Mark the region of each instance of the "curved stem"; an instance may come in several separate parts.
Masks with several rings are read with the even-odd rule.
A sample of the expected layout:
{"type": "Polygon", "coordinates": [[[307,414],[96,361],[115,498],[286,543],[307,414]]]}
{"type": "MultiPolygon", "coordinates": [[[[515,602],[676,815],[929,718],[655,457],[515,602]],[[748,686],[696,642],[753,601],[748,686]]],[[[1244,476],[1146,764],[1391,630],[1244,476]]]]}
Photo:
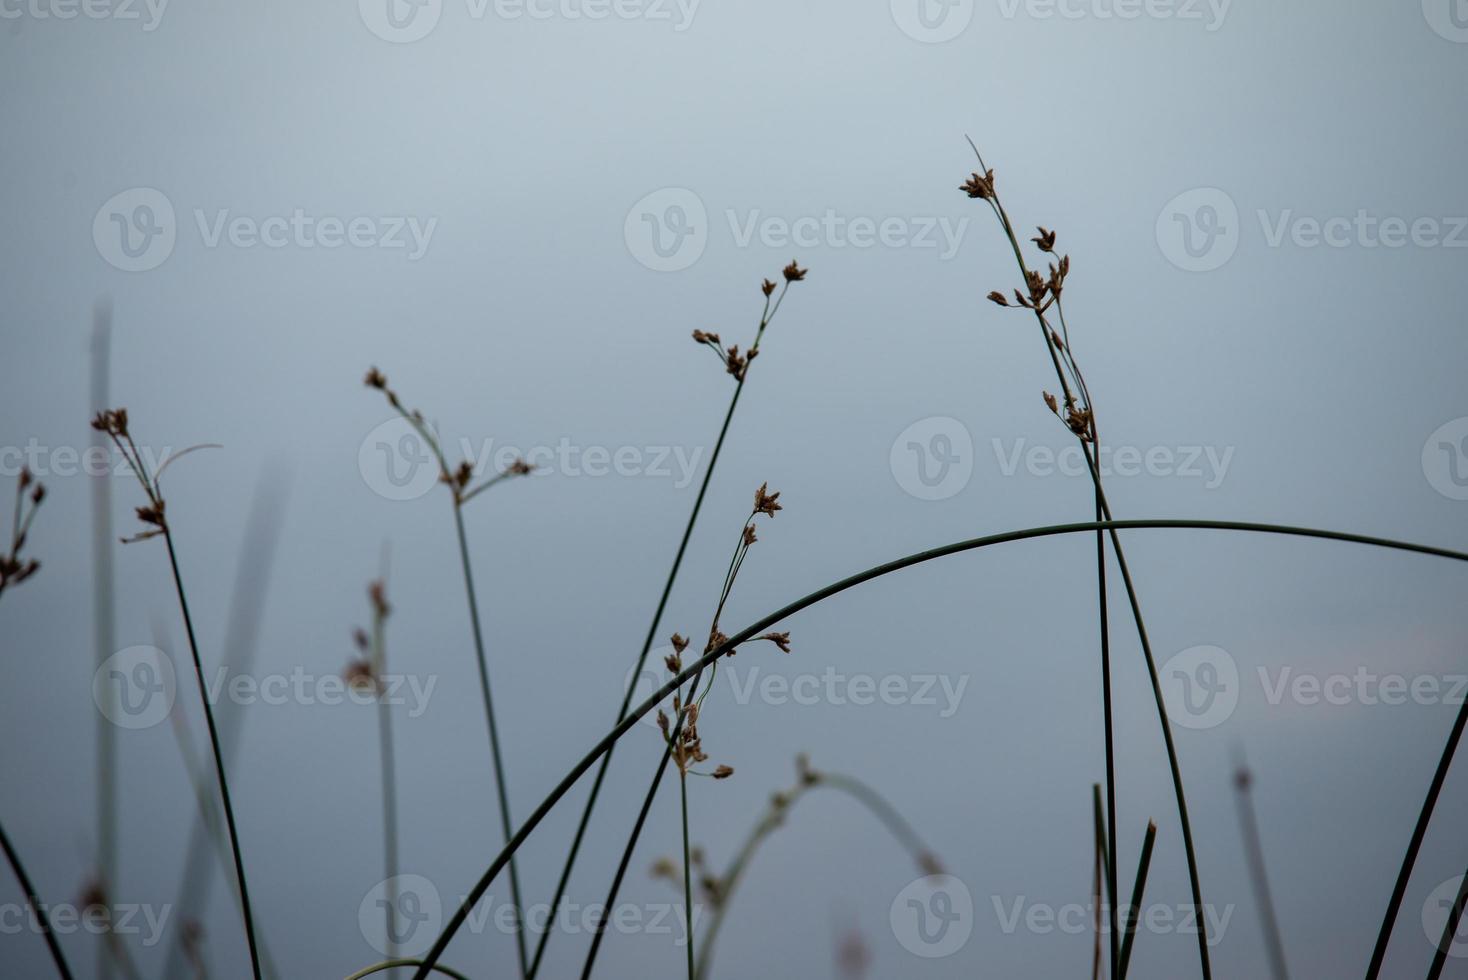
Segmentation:
{"type": "Polygon", "coordinates": [[[1078,533],[1094,533],[1097,529],[1108,531],[1154,529],[1226,530],[1311,538],[1383,548],[1468,562],[1468,553],[1438,547],[1331,530],[1251,522],[1177,519],[1154,519],[1060,524],[999,533],[957,542],[909,555],[868,569],[817,590],[756,621],[684,668],[635,708],[594,745],[542,801],[484,873],[446,925],[413,980],[423,980],[504,865],[566,793],[640,719],[707,666],[778,622],[826,599],[886,575],[944,557],[1001,544],[1078,533]]]}
{"type": "Polygon", "coordinates": [[[164,524],[163,535],[182,614],[208,730],[219,787],[221,804],[224,811],[239,890],[244,924],[254,980],[261,980],[261,967],[251,907],[235,818],[229,791],[218,731],[209,698],[200,656],[170,529],[164,524]]]}
{"type": "Polygon", "coordinates": [[[820,772],[812,783],[803,782],[787,793],[784,806],[762,818],[752,831],[719,881],[719,894],[699,953],[695,978],[703,980],[708,976],[714,945],[735,890],[758,846],[783,823],[785,816],[797,800],[809,790],[824,786],[846,793],[867,808],[914,858],[921,867],[928,858],[928,852],[910,825],[887,800],[870,787],[854,778],[840,774],[820,772]]]}
{"type": "MultiPolygon", "coordinates": [[[[507,846],[510,840],[512,826],[506,784],[506,778],[498,735],[477,599],[474,586],[461,503],[456,499],[454,503],[454,513],[462,570],[468,601],[474,642],[494,768],[498,807],[501,820],[503,837],[507,846]]],[[[514,927],[521,977],[528,976],[528,964],[524,931],[521,926],[523,911],[517,866],[511,859],[509,871],[514,920],[514,927]]]]}
{"type": "Polygon", "coordinates": [[[72,973],[52,929],[43,904],[40,900],[35,888],[2,824],[0,824],[0,847],[4,852],[19,882],[38,924],[59,974],[65,980],[72,980],[72,973]]]}
{"type": "MultiPolygon", "coordinates": [[[[358,980],[374,974],[399,967],[418,966],[422,964],[423,960],[403,958],[386,960],[358,971],[347,976],[344,980],[358,980]]],[[[441,965],[435,964],[430,967],[431,970],[459,980],[470,980],[466,975],[454,969],[441,965]]]]}

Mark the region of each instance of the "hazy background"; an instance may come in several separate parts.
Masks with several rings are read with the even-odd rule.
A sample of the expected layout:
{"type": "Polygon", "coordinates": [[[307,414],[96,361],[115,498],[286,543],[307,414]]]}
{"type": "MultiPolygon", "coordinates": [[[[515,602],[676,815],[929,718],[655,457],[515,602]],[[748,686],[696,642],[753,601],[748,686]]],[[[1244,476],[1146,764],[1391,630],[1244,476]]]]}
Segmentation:
{"type": "MultiPolygon", "coordinates": [[[[150,451],[221,442],[168,470],[166,494],[207,668],[218,667],[247,511],[267,466],[289,473],[254,676],[339,673],[385,541],[391,544],[390,664],[438,684],[421,716],[396,713],[404,872],[426,876],[451,907],[497,851],[498,822],[447,493],[390,501],[358,452],[389,411],[360,378],[373,363],[457,445],[675,448],[705,464],[734,382],[687,335],[695,326],[747,345],[759,315],[758,283],[797,255],[811,276],[792,291],[755,364],[661,632],[702,635],[752,490],[767,479],[786,509],[763,527],[723,623],[730,632],[806,592],[880,561],[973,535],[1092,516],[1088,480],[1023,461],[1071,442],[1039,397],[1055,380],[1030,320],[982,301],[1018,278],[987,209],[957,192],[980,142],[1017,224],[1056,227],[1074,264],[1067,295],[1072,334],[1112,446],[1233,452],[1220,482],[1165,468],[1108,482],[1115,513],[1300,522],[1468,549],[1468,502],[1439,443],[1464,437],[1468,236],[1379,248],[1353,226],[1339,247],[1271,237],[1281,220],[1463,217],[1468,12],[1439,2],[1351,6],[1303,2],[1153,7],[1121,19],[1111,1],[960,3],[926,30],[914,4],[703,0],[691,14],[648,2],[595,21],[559,1],[540,19],[444,0],[395,34],[381,5],[193,3],[63,19],[65,0],[0,1],[2,505],[28,445],[50,491],[27,546],[45,568],[0,601],[0,814],[49,901],[75,902],[96,854],[89,480],[65,460],[88,445],[87,349],[95,303],[114,307],[113,395],[150,451]],[[208,243],[221,211],[260,222],[299,210],[314,219],[436,222],[426,249],[208,243]],[[896,235],[865,249],[825,230],[801,246],[745,226],[825,216],[962,227],[955,255],[896,235]],[[133,217],[154,188],[175,212],[142,271],[129,272],[110,214],[133,217]],[[928,500],[906,441],[960,454],[941,500],[928,500]],[[671,271],[657,271],[644,213],[693,228],[671,271]],[[1176,217],[1220,225],[1211,250],[1190,259],[1176,217]]],[[[731,662],[739,676],[842,673],[967,679],[960,706],[738,703],[722,676],[700,725],[708,752],[738,775],[692,786],[695,836],[721,868],[803,750],[817,766],[859,774],[893,799],[973,896],[972,936],[953,956],[925,960],[903,948],[888,909],[919,871],[871,818],[834,793],[808,797],[750,867],[720,941],[717,976],[830,976],[839,938],[859,928],[878,977],[1083,976],[1091,937],[1005,928],[995,908],[1087,902],[1091,875],[1090,785],[1104,777],[1091,538],[1008,545],[929,564],[833,599],[792,619],[793,654],[760,643],[731,662]]],[[[1148,530],[1125,536],[1159,661],[1204,643],[1225,649],[1240,669],[1237,710],[1213,728],[1176,730],[1209,903],[1233,913],[1214,956],[1217,977],[1266,973],[1230,785],[1232,753],[1247,750],[1290,964],[1298,977],[1361,972],[1455,706],[1271,703],[1257,671],[1444,678],[1468,674],[1468,569],[1432,559],[1305,541],[1148,530]]],[[[595,475],[555,463],[545,476],[498,487],[467,510],[516,817],[524,817],[608,726],[698,486],[672,475],[595,475]]],[[[358,905],[381,878],[376,709],[298,703],[247,705],[231,778],[258,921],[287,978],[339,976],[379,959],[359,924],[358,905]]],[[[1122,867],[1129,882],[1147,818],[1160,824],[1148,904],[1187,903],[1185,862],[1154,707],[1119,586],[1113,587],[1122,867]]],[[[172,904],[194,803],[168,724],[118,732],[122,854],[114,902],[172,904]]],[[[1432,954],[1419,913],[1430,891],[1468,866],[1468,776],[1450,778],[1400,918],[1387,974],[1421,977],[1432,954]]],[[[599,902],[658,757],[658,736],[640,725],[622,742],[570,897],[599,902]]],[[[159,628],[182,672],[188,663],[161,542],[117,547],[118,648],[152,643],[159,628]]],[[[666,782],[622,897],[640,908],[682,899],[645,869],[678,847],[676,786],[666,782]]],[[[587,787],[580,785],[520,852],[528,901],[547,901],[587,787]]],[[[667,934],[609,936],[599,976],[677,976],[684,955],[667,934]]],[[[214,976],[248,975],[240,926],[218,875],[205,924],[214,976]]],[[[513,940],[491,928],[457,938],[445,961],[481,978],[514,973],[513,940]]],[[[1194,976],[1193,936],[1140,935],[1134,977],[1194,976]]],[[[11,928],[0,936],[5,976],[49,974],[41,937],[11,928]]],[[[579,971],[586,935],[554,936],[544,977],[579,971]]],[[[125,475],[112,483],[118,533],[132,533],[140,491],[125,475]]],[[[82,933],[63,938],[72,963],[90,976],[100,943],[82,933]]],[[[179,706],[205,745],[193,676],[181,672],[179,706]]],[[[152,947],[130,937],[143,972],[158,975],[172,930],[152,947]]],[[[21,895],[7,871],[0,894],[13,916],[21,895]]]]}

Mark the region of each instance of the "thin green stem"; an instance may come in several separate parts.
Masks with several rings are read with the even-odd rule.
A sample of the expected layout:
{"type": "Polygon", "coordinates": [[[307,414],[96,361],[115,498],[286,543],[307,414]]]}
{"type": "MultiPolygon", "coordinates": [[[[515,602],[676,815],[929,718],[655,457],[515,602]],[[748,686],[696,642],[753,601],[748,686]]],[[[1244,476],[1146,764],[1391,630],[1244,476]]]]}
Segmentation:
{"type": "MultiPolygon", "coordinates": [[[[718,461],[748,374],[748,363],[746,369],[737,381],[691,512],[668,574],[631,677],[635,680],[641,675],[656,637],[718,461]]],[[[550,907],[552,922],[567,888],[613,755],[609,751],[603,758],[594,780],[564,864],[550,907]]],[[[538,941],[530,972],[532,979],[539,968],[552,930],[548,927],[538,941]]],[[[636,683],[628,683],[616,720],[622,721],[630,707],[636,683]]],[[[757,350],[764,331],[773,315],[766,297],[766,309],[752,349],[757,350]]],[[[593,940],[593,949],[599,944],[601,933],[598,929],[593,940]]]]}
{"type": "Polygon", "coordinates": [[[1125,918],[1125,938],[1122,946],[1118,970],[1114,975],[1117,980],[1125,980],[1129,963],[1137,925],[1141,915],[1143,894],[1154,846],[1157,829],[1155,823],[1149,822],[1145,835],[1132,895],[1125,918]]]}
{"type": "Polygon", "coordinates": [[[1386,949],[1417,858],[1440,793],[1468,719],[1468,698],[1461,705],[1439,761],[1408,845],[1377,939],[1367,974],[1367,980],[1376,980],[1383,964],[1386,949]]]}
{"type": "MultiPolygon", "coordinates": [[[[1158,674],[1139,600],[1118,534],[1113,527],[1110,534],[1149,675],[1168,758],[1187,860],[1191,895],[1198,924],[1197,937],[1202,980],[1211,980],[1211,962],[1197,860],[1180,768],[1158,674]]],[[[1094,408],[1079,370],[1075,369],[1076,384],[1081,390],[1089,417],[1089,432],[1075,431],[1091,475],[1098,507],[1097,518],[1112,521],[1113,517],[1105,496],[1098,461],[1099,445],[1094,408]]],[[[1074,398],[1042,304],[1038,299],[1031,307],[1069,409],[1074,398]]],[[[1016,259],[1022,277],[1028,284],[1030,273],[1013,226],[993,187],[987,201],[998,218],[1016,259]]],[[[1110,845],[1112,855],[1110,884],[1116,877],[1114,779],[1109,786],[1111,820],[1110,845]]],[[[1116,942],[1115,917],[1115,890],[1112,886],[1112,943],[1116,942]]],[[[969,140],[981,168],[987,168],[976,146],[969,140]]],[[[1074,365],[1073,352],[1067,351],[1067,358],[1074,365]]],[[[1054,302],[1059,305],[1059,294],[1054,292],[1054,302]]]]}
{"type": "Polygon", "coordinates": [[[49,917],[21,860],[2,824],[0,824],[0,847],[4,852],[20,884],[28,904],[32,910],[57,970],[63,980],[72,980],[73,975],[50,924],[49,917]]]}
{"type": "Polygon", "coordinates": [[[688,980],[694,980],[695,972],[694,945],[692,908],[692,870],[689,834],[687,785],[687,771],[680,766],[680,790],[683,860],[684,897],[685,901],[685,942],[688,980]]]}
{"type": "Polygon", "coordinates": [[[231,801],[218,732],[204,677],[204,673],[170,528],[164,523],[163,534],[193,662],[200,696],[208,728],[216,773],[218,778],[221,804],[224,811],[240,895],[242,913],[254,980],[261,979],[261,966],[243,861],[240,848],[235,816],[231,801]]]}
{"type": "Polygon", "coordinates": [[[1458,927],[1466,905],[1468,905],[1468,871],[1464,872],[1454,903],[1450,909],[1443,933],[1436,950],[1428,975],[1426,980],[1440,980],[1450,950],[1455,943],[1458,927]]]}
{"type": "MultiPolygon", "coordinates": [[[[633,726],[691,678],[731,650],[788,617],[852,588],[928,561],[1002,544],[1079,533],[1093,533],[1099,529],[1108,531],[1154,529],[1221,530],[1311,538],[1388,549],[1468,563],[1468,553],[1438,547],[1332,530],[1251,522],[1186,519],[1134,520],[1089,522],[1044,526],[988,535],[933,548],[875,566],[817,590],[764,617],[708,651],[630,711],[573,766],[530,815],[468,893],[424,959],[413,980],[423,980],[503,867],[583,774],[599,761],[633,726]]],[[[658,774],[665,770],[671,746],[665,750],[658,774]]],[[[639,819],[639,826],[650,806],[650,796],[639,819]]],[[[618,875],[625,872],[626,856],[618,875]]]]}
{"type": "MultiPolygon", "coordinates": [[[[493,705],[488,667],[461,506],[457,499],[453,507],[463,576],[467,595],[483,700],[495,773],[496,790],[503,835],[507,847],[511,837],[512,827],[505,774],[493,705]]],[[[521,926],[523,911],[517,866],[512,858],[509,870],[513,911],[513,921],[521,978],[528,977],[528,963],[524,931],[521,926]]]]}

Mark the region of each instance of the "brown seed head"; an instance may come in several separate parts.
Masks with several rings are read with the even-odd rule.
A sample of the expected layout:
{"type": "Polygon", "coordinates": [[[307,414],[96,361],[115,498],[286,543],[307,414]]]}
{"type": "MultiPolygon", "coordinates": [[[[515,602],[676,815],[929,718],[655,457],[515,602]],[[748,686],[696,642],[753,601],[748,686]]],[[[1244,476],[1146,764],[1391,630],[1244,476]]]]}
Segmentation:
{"type": "Polygon", "coordinates": [[[1005,307],[1010,305],[1005,296],[1000,291],[991,291],[987,298],[998,305],[1005,307]]]}
{"type": "Polygon", "coordinates": [[[791,260],[793,261],[782,270],[784,278],[788,282],[792,282],[803,281],[806,277],[808,270],[800,268],[795,260],[791,260]]]}
{"type": "Polygon", "coordinates": [[[728,778],[734,774],[734,769],[730,766],[721,764],[712,772],[712,778],[720,780],[728,778]]]}
{"type": "Polygon", "coordinates": [[[761,288],[763,295],[767,297],[771,296],[776,288],[776,283],[770,280],[766,279],[762,282],[761,288]]]}
{"type": "Polygon", "coordinates": [[[960,188],[972,199],[981,199],[988,200],[994,196],[994,172],[991,168],[984,175],[974,172],[970,177],[960,188]]]}
{"type": "Polygon", "coordinates": [[[789,632],[771,632],[758,637],[758,639],[767,640],[773,643],[783,652],[787,654],[791,652],[789,632]]]}
{"type": "Polygon", "coordinates": [[[1056,233],[1041,226],[1037,228],[1039,235],[1031,239],[1043,252],[1053,252],[1056,239],[1056,233]]]}
{"type": "Polygon", "coordinates": [[[767,481],[756,491],[754,509],[755,513],[763,513],[769,516],[773,517],[776,511],[783,509],[778,502],[779,492],[769,493],[767,481]]]}
{"type": "Polygon", "coordinates": [[[364,382],[366,386],[380,390],[386,390],[388,383],[386,377],[374,366],[368,369],[364,382]]]}

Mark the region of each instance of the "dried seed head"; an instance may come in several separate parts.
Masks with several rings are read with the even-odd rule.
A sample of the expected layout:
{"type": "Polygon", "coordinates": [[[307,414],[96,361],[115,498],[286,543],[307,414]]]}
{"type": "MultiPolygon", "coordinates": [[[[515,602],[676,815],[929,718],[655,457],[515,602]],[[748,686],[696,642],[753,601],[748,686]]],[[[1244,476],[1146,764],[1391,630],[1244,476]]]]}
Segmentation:
{"type": "Polygon", "coordinates": [[[994,171],[990,168],[984,175],[974,172],[970,177],[960,188],[972,199],[982,199],[987,200],[992,198],[994,194],[994,171]]]}
{"type": "Polygon", "coordinates": [[[675,632],[670,639],[670,643],[674,648],[676,653],[680,654],[686,649],[689,644],[689,640],[675,632]]]}
{"type": "Polygon", "coordinates": [[[668,717],[664,711],[659,709],[657,715],[657,724],[666,740],[669,736],[669,721],[668,717]]]}
{"type": "Polygon", "coordinates": [[[734,774],[734,769],[730,766],[721,764],[711,773],[713,779],[720,780],[728,778],[734,774]]]}
{"type": "Polygon", "coordinates": [[[789,632],[771,632],[758,637],[758,639],[767,640],[773,643],[783,652],[787,654],[791,652],[789,632]]]}
{"type": "Polygon", "coordinates": [[[758,541],[754,526],[751,524],[745,526],[744,530],[743,541],[745,547],[750,546],[758,541]]]}
{"type": "Polygon", "coordinates": [[[1091,437],[1092,412],[1088,409],[1080,409],[1072,405],[1067,407],[1067,412],[1065,421],[1068,428],[1075,434],[1085,441],[1089,441],[1091,437]]]}
{"type": "Polygon", "coordinates": [[[725,358],[726,369],[728,373],[737,379],[742,381],[747,363],[747,359],[740,354],[738,345],[733,345],[728,348],[725,358]]]}
{"type": "Polygon", "coordinates": [[[793,261],[783,269],[783,276],[787,282],[792,282],[803,281],[807,274],[808,270],[800,268],[795,260],[791,260],[793,261]]]}
{"type": "Polygon", "coordinates": [[[767,297],[771,296],[776,288],[776,283],[770,280],[766,279],[762,282],[761,288],[763,295],[767,297]]]}
{"type": "Polygon", "coordinates": [[[675,654],[665,656],[665,664],[669,672],[676,675],[682,671],[682,664],[681,657],[675,654]]]}
{"type": "Polygon", "coordinates": [[[1059,415],[1059,409],[1057,399],[1047,391],[1042,392],[1045,403],[1053,413],[1059,415]]]}
{"type": "Polygon", "coordinates": [[[991,291],[987,298],[998,305],[1006,307],[1010,305],[1005,296],[1000,291],[991,291]]]}
{"type": "Polygon", "coordinates": [[[37,483],[33,489],[31,495],[31,500],[33,505],[39,505],[44,499],[46,495],[46,490],[43,484],[37,483]]]}
{"type": "Polygon", "coordinates": [[[754,509],[755,513],[763,513],[769,516],[773,517],[776,511],[783,509],[778,502],[779,492],[769,493],[767,481],[756,491],[754,509]]]}
{"type": "Polygon", "coordinates": [[[522,458],[514,461],[505,472],[512,476],[523,476],[528,475],[533,472],[535,468],[534,464],[530,464],[522,458]]]}
{"type": "Polygon", "coordinates": [[[1056,239],[1056,233],[1041,226],[1037,228],[1039,235],[1031,239],[1037,246],[1041,250],[1045,252],[1053,252],[1056,239]]]}
{"type": "Polygon", "coordinates": [[[164,515],[165,503],[160,499],[156,503],[135,508],[136,516],[143,522],[161,528],[166,527],[164,515]]]}
{"type": "Polygon", "coordinates": [[[372,665],[367,659],[358,658],[350,661],[343,672],[343,679],[351,689],[362,691],[376,691],[380,690],[378,679],[372,665]]]}
{"type": "Polygon", "coordinates": [[[650,870],[653,879],[666,878],[675,882],[680,881],[680,876],[676,865],[669,857],[659,857],[653,864],[650,870]]]}
{"type": "Polygon", "coordinates": [[[696,329],[692,331],[692,338],[698,343],[719,345],[721,343],[719,334],[696,329]]]}
{"type": "Polygon", "coordinates": [[[379,579],[371,582],[368,587],[368,593],[375,615],[385,619],[390,613],[390,606],[386,599],[385,592],[385,583],[379,579]]]}
{"type": "MultiPolygon", "coordinates": [[[[728,638],[725,634],[716,628],[711,630],[711,632],[704,653],[707,654],[727,642],[728,638]]],[[[732,648],[728,653],[731,657],[735,652],[732,648]]]]}
{"type": "Polygon", "coordinates": [[[386,377],[374,366],[368,370],[364,380],[365,385],[369,387],[381,390],[386,390],[388,382],[386,377]]]}
{"type": "Polygon", "coordinates": [[[30,470],[26,467],[22,467],[18,479],[20,491],[24,491],[31,483],[33,478],[30,470]]]}

